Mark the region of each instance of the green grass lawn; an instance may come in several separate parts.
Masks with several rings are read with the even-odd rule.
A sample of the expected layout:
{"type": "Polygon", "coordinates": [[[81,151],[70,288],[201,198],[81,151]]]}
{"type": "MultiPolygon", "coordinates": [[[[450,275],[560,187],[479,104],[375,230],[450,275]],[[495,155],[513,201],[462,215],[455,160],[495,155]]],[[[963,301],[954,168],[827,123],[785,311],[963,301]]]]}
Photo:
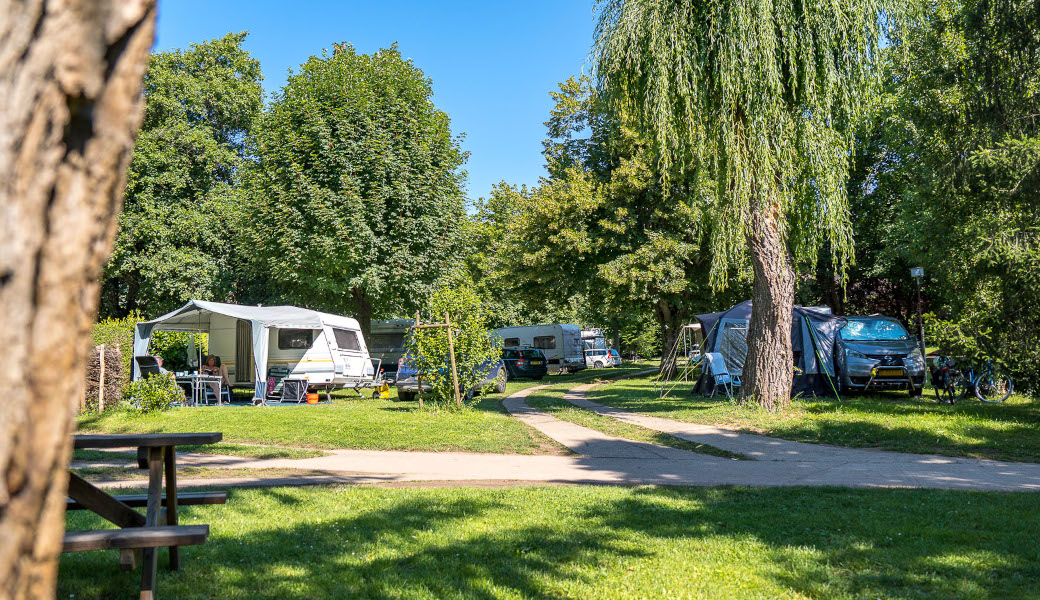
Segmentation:
{"type": "MultiPolygon", "coordinates": [[[[331,404],[269,407],[235,406],[184,407],[156,413],[140,414],[123,411],[80,415],[78,423],[80,433],[196,432],[221,431],[226,442],[318,449],[324,448],[429,451],[454,451],[527,454],[560,451],[560,447],[540,433],[507,415],[501,404],[502,394],[490,394],[479,398],[473,408],[460,412],[430,408],[419,410],[416,402],[396,402],[396,390],[392,390],[392,400],[377,400],[343,391],[337,392],[331,404]]],[[[609,377],[646,368],[644,363],[622,368],[546,377],[543,381],[518,380],[509,383],[507,394],[540,383],[560,383],[596,375],[609,377]]]]}
{"type": "Polygon", "coordinates": [[[911,398],[904,392],[870,396],[794,400],[789,408],[779,413],[741,406],[724,398],[703,398],[689,394],[692,384],[679,384],[666,399],[660,399],[650,378],[638,378],[594,388],[587,397],[597,402],[630,411],[688,422],[736,427],[786,439],[854,447],[873,447],[897,451],[1018,461],[1040,461],[1040,403],[1019,395],[1002,404],[986,404],[970,399],[954,405],[938,404],[929,389],[922,398],[911,398]]]}
{"type": "MultiPolygon", "coordinates": [[[[182,548],[182,569],[174,574],[165,569],[166,553],[160,550],[158,597],[185,599],[467,599],[568,598],[594,599],[691,598],[920,598],[996,599],[1037,598],[1040,575],[1040,522],[1036,517],[1037,495],[915,490],[854,490],[827,488],[699,488],[541,487],[416,489],[330,486],[231,490],[228,505],[188,507],[181,513],[181,524],[208,523],[212,530],[206,545],[182,548]]],[[[115,551],[64,554],[60,565],[58,598],[136,598],[141,574],[120,571],[115,551]]],[[[79,511],[68,516],[69,529],[101,527],[99,519],[79,511]]]]}

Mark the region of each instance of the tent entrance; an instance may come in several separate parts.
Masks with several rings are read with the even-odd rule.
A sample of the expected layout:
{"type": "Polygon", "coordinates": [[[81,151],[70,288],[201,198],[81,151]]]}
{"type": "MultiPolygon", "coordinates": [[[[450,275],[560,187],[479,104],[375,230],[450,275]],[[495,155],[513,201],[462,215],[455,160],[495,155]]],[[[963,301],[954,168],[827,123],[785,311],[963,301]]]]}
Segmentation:
{"type": "Polygon", "coordinates": [[[255,366],[253,353],[252,326],[250,321],[239,319],[236,324],[236,358],[235,383],[252,383],[255,366]]]}

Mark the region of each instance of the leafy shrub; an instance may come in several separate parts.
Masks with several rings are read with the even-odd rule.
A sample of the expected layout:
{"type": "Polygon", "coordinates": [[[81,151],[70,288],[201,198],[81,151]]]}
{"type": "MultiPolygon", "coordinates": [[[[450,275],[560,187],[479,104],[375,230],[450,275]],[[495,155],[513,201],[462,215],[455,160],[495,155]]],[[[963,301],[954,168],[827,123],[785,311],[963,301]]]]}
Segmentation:
{"type": "Polygon", "coordinates": [[[196,353],[200,347],[204,357],[208,347],[208,334],[185,332],[158,331],[153,332],[149,346],[149,352],[154,355],[158,355],[164,358],[164,368],[173,371],[181,371],[190,370],[187,357],[190,340],[194,338],[196,353]]]}
{"type": "Polygon", "coordinates": [[[137,320],[139,320],[139,315],[132,315],[121,319],[106,319],[94,325],[92,329],[92,348],[103,344],[108,348],[115,348],[119,351],[122,364],[121,374],[128,379],[132,374],[133,340],[134,336],[133,328],[137,320]]]}
{"type": "Polygon", "coordinates": [[[128,382],[123,390],[123,398],[127,402],[129,410],[142,413],[167,410],[175,402],[184,401],[184,392],[171,377],[160,375],[151,375],[140,380],[128,382]]]}
{"type": "MultiPolygon", "coordinates": [[[[465,396],[470,388],[484,394],[491,386],[482,386],[486,374],[481,368],[485,363],[497,361],[501,356],[501,338],[488,330],[490,315],[486,307],[470,288],[443,288],[434,294],[430,300],[423,322],[444,323],[445,313],[449,314],[452,326],[459,390],[465,396]]],[[[448,338],[446,328],[413,329],[406,342],[409,355],[424,384],[430,385],[433,398],[448,407],[454,407],[454,391],[450,366],[448,338]]]]}

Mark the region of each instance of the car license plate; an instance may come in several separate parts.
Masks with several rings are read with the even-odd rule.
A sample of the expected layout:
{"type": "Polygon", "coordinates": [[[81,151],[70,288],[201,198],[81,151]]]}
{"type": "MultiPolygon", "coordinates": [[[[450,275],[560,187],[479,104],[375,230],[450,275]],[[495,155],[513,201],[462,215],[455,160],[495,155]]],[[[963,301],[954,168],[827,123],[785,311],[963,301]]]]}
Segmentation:
{"type": "Polygon", "coordinates": [[[542,363],[542,361],[530,361],[530,364],[533,365],[541,365],[542,363]]]}
{"type": "Polygon", "coordinates": [[[877,375],[883,377],[887,377],[904,376],[905,374],[902,369],[882,368],[877,370],[877,375]]]}

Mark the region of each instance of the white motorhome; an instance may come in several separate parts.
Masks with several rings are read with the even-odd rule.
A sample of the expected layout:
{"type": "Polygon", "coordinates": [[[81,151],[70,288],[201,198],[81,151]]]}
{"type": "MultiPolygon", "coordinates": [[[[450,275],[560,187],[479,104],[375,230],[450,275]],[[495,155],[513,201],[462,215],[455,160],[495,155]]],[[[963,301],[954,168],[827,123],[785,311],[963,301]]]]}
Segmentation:
{"type": "MultiPolygon", "coordinates": [[[[134,356],[146,356],[152,334],[157,331],[199,332],[209,334],[209,353],[220,357],[221,363],[227,367],[229,378],[236,387],[254,387],[254,398],[263,399],[267,396],[269,383],[282,377],[306,378],[314,388],[366,387],[376,379],[376,372],[358,323],[355,319],[291,306],[248,306],[193,300],[182,307],[154,320],[137,323],[135,328],[134,356]]],[[[140,378],[139,368],[134,364],[134,379],[140,378]]]]}
{"type": "Polygon", "coordinates": [[[580,326],[565,324],[545,324],[538,325],[505,327],[497,329],[496,333],[503,338],[503,346],[509,348],[520,348],[529,347],[541,350],[546,357],[549,372],[570,372],[585,369],[584,345],[580,326]]]}
{"type": "Polygon", "coordinates": [[[601,329],[591,329],[589,330],[582,330],[581,334],[583,341],[585,350],[602,350],[607,348],[605,337],[601,329]]]}

